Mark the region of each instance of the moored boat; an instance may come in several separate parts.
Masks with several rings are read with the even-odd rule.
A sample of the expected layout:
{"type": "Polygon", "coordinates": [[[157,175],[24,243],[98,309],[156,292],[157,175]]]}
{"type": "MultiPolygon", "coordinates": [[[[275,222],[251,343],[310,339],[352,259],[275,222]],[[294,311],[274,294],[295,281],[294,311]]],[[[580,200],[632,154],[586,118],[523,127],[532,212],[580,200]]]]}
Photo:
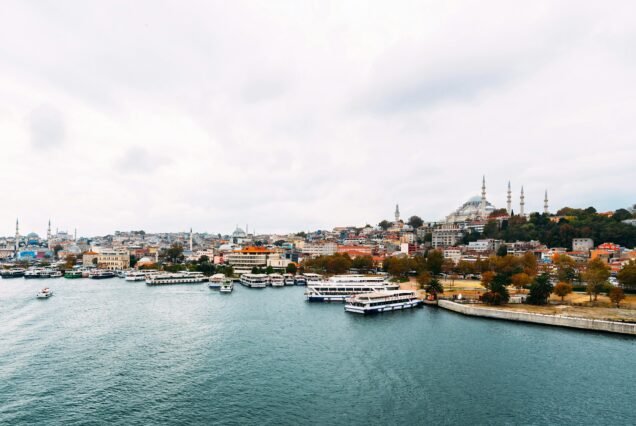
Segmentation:
{"type": "Polygon", "coordinates": [[[295,285],[295,282],[294,275],[290,273],[286,273],[283,275],[284,279],[284,284],[287,285],[295,285]]]}
{"type": "Polygon", "coordinates": [[[415,291],[407,290],[389,290],[385,291],[376,291],[352,296],[346,299],[345,311],[354,313],[369,314],[390,311],[407,309],[419,306],[421,302],[417,297],[415,291]]]}
{"type": "Polygon", "coordinates": [[[280,274],[273,273],[268,275],[269,282],[272,287],[284,287],[285,285],[283,276],[280,274]]]}
{"type": "Polygon", "coordinates": [[[82,271],[78,270],[69,270],[64,273],[64,278],[71,279],[75,279],[82,278],[82,271]]]}
{"type": "Polygon", "coordinates": [[[247,273],[241,275],[240,280],[241,284],[247,287],[254,288],[265,288],[269,282],[267,274],[255,274],[247,273]]]}
{"type": "Polygon", "coordinates": [[[104,279],[113,278],[116,276],[114,272],[109,270],[102,270],[96,269],[98,270],[92,270],[89,274],[89,278],[94,279],[104,279]]]}
{"type": "Polygon", "coordinates": [[[207,278],[200,272],[180,272],[178,273],[169,273],[155,274],[151,275],[146,278],[146,284],[151,286],[156,285],[190,284],[198,284],[204,282],[207,278]]]}
{"type": "Polygon", "coordinates": [[[25,273],[25,269],[23,268],[9,268],[11,269],[6,269],[0,270],[0,276],[4,279],[8,279],[15,278],[24,277],[25,273]]]}
{"type": "Polygon", "coordinates": [[[147,275],[145,272],[139,271],[130,271],[125,274],[125,280],[128,281],[145,281],[147,275]]]}
{"type": "Polygon", "coordinates": [[[309,282],[305,294],[308,301],[325,301],[329,302],[334,301],[343,301],[352,295],[376,291],[391,290],[395,290],[399,289],[399,284],[390,283],[385,276],[362,275],[341,275],[332,277],[329,280],[310,285],[309,282]]]}
{"type": "Polygon", "coordinates": [[[226,281],[221,285],[220,289],[219,289],[221,293],[231,293],[233,290],[233,283],[230,281],[226,281]]]}
{"type": "Polygon", "coordinates": [[[225,274],[219,273],[213,275],[209,278],[209,282],[208,287],[211,289],[220,289],[227,280],[225,274]]]}

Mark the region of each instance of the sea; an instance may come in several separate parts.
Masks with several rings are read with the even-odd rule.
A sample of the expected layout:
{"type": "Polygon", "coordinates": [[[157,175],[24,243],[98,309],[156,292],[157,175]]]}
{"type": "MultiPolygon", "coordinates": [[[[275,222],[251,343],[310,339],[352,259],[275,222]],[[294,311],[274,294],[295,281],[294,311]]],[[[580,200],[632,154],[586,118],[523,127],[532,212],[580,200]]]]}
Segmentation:
{"type": "Polygon", "coordinates": [[[27,280],[21,278],[0,280],[0,425],[367,425],[632,425],[636,424],[636,341],[633,337],[467,317],[433,307],[367,316],[345,313],[342,305],[305,302],[303,287],[251,289],[236,285],[233,294],[222,294],[202,284],[149,287],[144,282],[128,282],[119,278],[102,280],[80,279],[27,280]],[[55,295],[45,300],[34,297],[39,289],[48,285],[55,295]]]}

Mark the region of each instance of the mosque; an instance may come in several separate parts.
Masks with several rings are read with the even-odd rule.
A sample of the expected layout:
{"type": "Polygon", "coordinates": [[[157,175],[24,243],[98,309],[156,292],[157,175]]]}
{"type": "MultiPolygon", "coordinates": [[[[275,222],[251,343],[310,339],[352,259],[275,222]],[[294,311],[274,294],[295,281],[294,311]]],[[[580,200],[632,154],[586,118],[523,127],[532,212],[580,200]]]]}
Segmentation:
{"type": "MultiPolygon", "coordinates": [[[[484,175],[482,182],[482,187],[481,196],[475,196],[471,198],[457,209],[446,217],[445,223],[455,223],[487,219],[492,212],[497,208],[486,199],[486,184],[484,175]]],[[[512,195],[510,183],[508,181],[507,200],[507,205],[506,210],[509,215],[512,213],[512,195]]],[[[525,216],[525,199],[523,186],[522,185],[520,196],[520,208],[517,215],[525,216]]],[[[548,195],[546,189],[544,200],[544,213],[548,215],[548,195]]]]}

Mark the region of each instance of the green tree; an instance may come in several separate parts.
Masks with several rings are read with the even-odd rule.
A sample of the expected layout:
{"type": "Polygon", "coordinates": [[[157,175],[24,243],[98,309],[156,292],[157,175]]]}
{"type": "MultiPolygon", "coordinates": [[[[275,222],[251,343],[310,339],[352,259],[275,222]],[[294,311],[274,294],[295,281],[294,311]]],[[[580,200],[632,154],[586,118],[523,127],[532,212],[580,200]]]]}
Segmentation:
{"type": "Polygon", "coordinates": [[[267,266],[265,270],[266,275],[267,274],[271,274],[274,273],[274,270],[272,266],[267,266]]]}
{"type": "Polygon", "coordinates": [[[505,244],[501,244],[497,250],[496,254],[498,257],[502,257],[507,256],[508,252],[507,247],[505,244]]]}
{"type": "Polygon", "coordinates": [[[482,295],[482,301],[488,304],[494,305],[498,305],[507,303],[509,299],[509,294],[506,286],[507,284],[507,279],[501,275],[495,274],[489,284],[489,291],[482,295]]]}
{"type": "Polygon", "coordinates": [[[373,258],[370,256],[356,256],[352,261],[352,268],[354,268],[363,271],[367,271],[373,268],[374,266],[373,258]]]}
{"type": "Polygon", "coordinates": [[[437,300],[438,294],[442,294],[444,291],[443,285],[441,283],[437,278],[431,278],[427,286],[425,288],[427,293],[433,295],[434,299],[437,300]]]}
{"type": "Polygon", "coordinates": [[[286,270],[287,273],[296,274],[297,270],[298,269],[296,264],[292,262],[291,262],[287,265],[286,270]]]}
{"type": "Polygon", "coordinates": [[[209,257],[206,255],[202,255],[198,260],[199,263],[206,263],[210,261],[209,257]]]}
{"type": "Polygon", "coordinates": [[[599,258],[595,258],[587,263],[587,270],[583,273],[583,278],[586,283],[586,291],[590,297],[590,301],[592,301],[592,294],[594,297],[594,301],[596,301],[599,293],[605,290],[609,284],[608,279],[610,276],[610,271],[608,266],[599,258]]]}
{"type": "Polygon", "coordinates": [[[553,262],[557,269],[557,273],[556,274],[559,281],[570,283],[574,282],[578,275],[578,272],[576,268],[576,264],[573,258],[569,256],[565,255],[559,255],[557,254],[554,258],[553,262]]]}
{"type": "Polygon", "coordinates": [[[382,221],[378,223],[378,225],[382,230],[386,231],[387,229],[391,227],[391,223],[390,222],[386,220],[382,220],[382,221]]]}
{"type": "Polygon", "coordinates": [[[425,289],[429,284],[431,280],[431,274],[425,271],[421,273],[416,277],[417,287],[420,289],[425,289]]]}
{"type": "Polygon", "coordinates": [[[527,300],[528,304],[539,305],[544,305],[548,303],[548,299],[553,289],[553,286],[550,281],[550,276],[546,273],[536,276],[530,288],[530,291],[527,300]]]}
{"type": "MultiPolygon", "coordinates": [[[[199,262],[196,266],[196,270],[203,273],[206,276],[210,276],[214,274],[216,269],[214,264],[210,263],[209,261],[205,261],[203,262],[199,261],[199,262]]],[[[205,257],[207,256],[203,256],[201,257],[205,257]]]]}
{"type": "Polygon", "coordinates": [[[443,253],[439,250],[432,250],[427,253],[426,257],[427,269],[435,276],[439,275],[442,271],[442,267],[444,260],[443,253]]]}
{"type": "Polygon", "coordinates": [[[553,291],[555,295],[561,297],[561,302],[565,301],[564,300],[564,297],[571,293],[572,293],[573,289],[572,285],[568,282],[562,281],[555,286],[553,291]]]}
{"type": "Polygon", "coordinates": [[[610,299],[616,306],[618,308],[620,307],[620,303],[625,297],[624,290],[618,287],[612,287],[609,292],[608,295],[610,299]]]}
{"type": "Polygon", "coordinates": [[[612,217],[612,219],[619,222],[625,220],[633,218],[633,215],[627,210],[622,208],[615,211],[612,217]]]}
{"type": "Polygon", "coordinates": [[[625,289],[629,289],[631,290],[636,289],[636,260],[630,260],[628,264],[623,267],[617,274],[617,278],[619,282],[625,289]]]}
{"type": "Polygon", "coordinates": [[[407,223],[414,229],[416,229],[422,226],[424,222],[423,221],[419,216],[418,216],[415,215],[410,217],[407,223]]]}
{"type": "Polygon", "coordinates": [[[173,243],[169,249],[163,249],[161,253],[160,252],[160,257],[172,263],[178,263],[184,260],[183,250],[183,246],[177,243],[173,243]]]}

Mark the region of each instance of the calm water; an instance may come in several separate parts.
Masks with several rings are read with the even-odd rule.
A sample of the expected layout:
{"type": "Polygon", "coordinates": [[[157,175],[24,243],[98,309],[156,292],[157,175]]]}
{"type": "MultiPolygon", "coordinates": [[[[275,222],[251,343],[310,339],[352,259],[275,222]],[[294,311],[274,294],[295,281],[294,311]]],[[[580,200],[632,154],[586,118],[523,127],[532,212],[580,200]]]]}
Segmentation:
{"type": "Polygon", "coordinates": [[[202,285],[155,287],[118,280],[0,280],[0,424],[326,424],[636,424],[636,339],[624,337],[468,318],[433,308],[364,317],[344,313],[342,304],[307,304],[303,298],[303,287],[248,289],[238,286],[232,295],[223,295],[202,285]],[[35,300],[35,292],[46,284],[56,292],[49,300],[35,300]]]}

